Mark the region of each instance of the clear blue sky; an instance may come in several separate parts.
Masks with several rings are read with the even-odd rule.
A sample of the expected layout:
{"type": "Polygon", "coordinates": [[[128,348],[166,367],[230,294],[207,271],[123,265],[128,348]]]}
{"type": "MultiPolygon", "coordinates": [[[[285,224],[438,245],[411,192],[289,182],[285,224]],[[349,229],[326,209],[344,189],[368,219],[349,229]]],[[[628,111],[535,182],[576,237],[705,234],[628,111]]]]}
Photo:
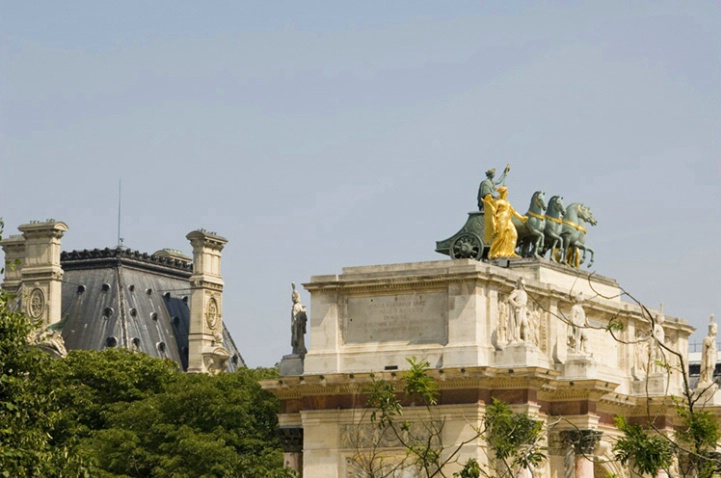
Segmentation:
{"type": "Polygon", "coordinates": [[[249,365],[271,365],[289,352],[290,282],[307,282],[312,275],[339,273],[344,266],[445,259],[434,252],[435,241],[455,234],[475,205],[476,190],[486,168],[513,165],[508,181],[511,202],[523,212],[536,188],[590,206],[599,222],[587,239],[596,252],[596,272],[612,277],[652,308],[664,301],[667,313],[704,328],[711,312],[721,315],[721,9],[719,2],[513,2],[113,1],[0,1],[0,210],[10,234],[19,223],[52,217],[66,222],[70,228],[63,241],[65,250],[113,246],[116,242],[118,179],[124,181],[122,232],[126,246],[150,253],[165,246],[191,252],[184,234],[202,226],[230,239],[224,253],[224,318],[249,365]]]}

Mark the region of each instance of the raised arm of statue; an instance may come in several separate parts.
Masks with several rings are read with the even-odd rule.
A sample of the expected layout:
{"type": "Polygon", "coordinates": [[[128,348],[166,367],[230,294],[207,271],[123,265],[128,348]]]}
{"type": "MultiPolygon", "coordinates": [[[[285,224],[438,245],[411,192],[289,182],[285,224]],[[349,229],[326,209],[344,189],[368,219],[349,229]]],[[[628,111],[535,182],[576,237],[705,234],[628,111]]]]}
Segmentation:
{"type": "Polygon", "coordinates": [[[504,184],[508,173],[510,170],[510,164],[507,164],[503,172],[499,177],[498,180],[494,181],[494,183],[496,186],[504,184]]]}
{"type": "Polygon", "coordinates": [[[477,196],[479,210],[484,212],[484,199],[488,196],[494,197],[495,195],[496,186],[500,185],[505,183],[505,179],[510,168],[510,165],[507,165],[502,175],[497,179],[495,179],[495,168],[492,168],[485,172],[486,178],[479,184],[478,198],[477,196]]]}

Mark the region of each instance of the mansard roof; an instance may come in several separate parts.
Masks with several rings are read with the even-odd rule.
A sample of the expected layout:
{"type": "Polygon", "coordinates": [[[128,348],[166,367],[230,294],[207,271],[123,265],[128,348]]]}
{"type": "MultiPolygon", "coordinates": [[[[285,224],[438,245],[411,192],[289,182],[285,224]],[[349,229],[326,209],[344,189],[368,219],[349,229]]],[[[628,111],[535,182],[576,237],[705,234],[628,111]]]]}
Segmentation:
{"type": "MultiPolygon", "coordinates": [[[[61,264],[64,271],[62,286],[62,333],[67,350],[78,349],[101,350],[110,347],[120,347],[142,351],[152,356],[172,359],[185,371],[188,366],[188,339],[190,315],[189,305],[190,289],[189,278],[192,273],[192,263],[175,255],[149,254],[118,247],[112,248],[65,252],[61,253],[61,264]]],[[[230,372],[246,365],[224,324],[223,329],[224,345],[231,355],[227,368],[230,372]]]]}

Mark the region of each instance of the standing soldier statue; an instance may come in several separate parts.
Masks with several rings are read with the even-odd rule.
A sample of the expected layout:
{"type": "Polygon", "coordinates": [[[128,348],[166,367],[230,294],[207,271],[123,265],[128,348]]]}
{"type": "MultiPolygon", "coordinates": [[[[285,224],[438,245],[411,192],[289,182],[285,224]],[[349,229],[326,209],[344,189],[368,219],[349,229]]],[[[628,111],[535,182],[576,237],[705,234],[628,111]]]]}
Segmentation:
{"type": "Polygon", "coordinates": [[[510,315],[510,341],[514,343],[519,342],[524,342],[529,341],[528,312],[528,295],[525,289],[525,280],[522,277],[518,278],[516,287],[509,295],[508,300],[510,315]]]}
{"type": "Polygon", "coordinates": [[[303,357],[307,352],[305,345],[304,337],[306,332],[307,317],[306,308],[300,301],[300,295],[296,288],[294,283],[292,283],[292,300],[293,304],[291,314],[291,337],[292,353],[303,357]]]}
{"type": "Polygon", "coordinates": [[[713,377],[716,365],[717,353],[716,340],[717,330],[717,326],[714,320],[714,315],[711,314],[708,329],[708,335],[703,339],[702,358],[700,370],[699,385],[703,384],[706,385],[713,383],[713,377]]]}

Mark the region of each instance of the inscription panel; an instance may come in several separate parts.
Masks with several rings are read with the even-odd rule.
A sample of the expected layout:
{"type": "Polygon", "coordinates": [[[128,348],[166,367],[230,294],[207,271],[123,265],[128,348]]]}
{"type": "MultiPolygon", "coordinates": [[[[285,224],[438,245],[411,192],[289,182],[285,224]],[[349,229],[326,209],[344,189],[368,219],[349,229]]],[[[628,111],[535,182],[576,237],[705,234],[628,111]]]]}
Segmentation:
{"type": "Polygon", "coordinates": [[[342,335],[346,344],[361,344],[375,342],[406,342],[412,344],[434,343],[446,344],[448,340],[448,295],[444,292],[354,298],[346,298],[345,317],[343,325],[342,335]]]}

